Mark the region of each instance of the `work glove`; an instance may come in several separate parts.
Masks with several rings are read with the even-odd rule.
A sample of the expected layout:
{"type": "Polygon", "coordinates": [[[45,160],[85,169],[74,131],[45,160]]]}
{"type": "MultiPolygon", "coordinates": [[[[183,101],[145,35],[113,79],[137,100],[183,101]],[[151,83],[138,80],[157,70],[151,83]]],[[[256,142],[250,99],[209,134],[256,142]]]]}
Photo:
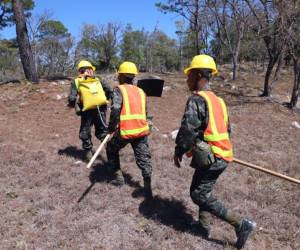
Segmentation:
{"type": "Polygon", "coordinates": [[[107,130],[109,135],[110,134],[116,133],[115,132],[118,128],[119,127],[115,128],[111,126],[110,125],[109,123],[108,128],[107,130]]]}
{"type": "Polygon", "coordinates": [[[74,108],[75,104],[75,102],[69,101],[68,100],[67,106],[70,108],[74,108]]]}
{"type": "Polygon", "coordinates": [[[82,111],[78,103],[75,104],[75,109],[76,115],[80,116],[82,113],[82,111]]]}
{"type": "Polygon", "coordinates": [[[174,165],[178,168],[182,167],[181,166],[181,164],[180,164],[182,160],[182,156],[179,157],[179,156],[174,155],[174,165]]]}
{"type": "Polygon", "coordinates": [[[146,119],[148,123],[149,129],[152,133],[153,127],[153,122],[152,121],[153,117],[151,116],[147,116],[146,119]]]}
{"type": "Polygon", "coordinates": [[[102,134],[98,136],[98,139],[102,142],[108,134],[111,134],[107,131],[108,130],[104,131],[101,133],[102,134]]]}

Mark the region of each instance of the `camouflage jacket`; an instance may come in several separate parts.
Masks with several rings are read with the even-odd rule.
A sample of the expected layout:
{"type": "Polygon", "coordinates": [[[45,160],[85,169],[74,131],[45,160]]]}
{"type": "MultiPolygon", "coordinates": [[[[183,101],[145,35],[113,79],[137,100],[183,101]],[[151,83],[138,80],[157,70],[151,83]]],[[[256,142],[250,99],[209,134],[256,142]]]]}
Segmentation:
{"type": "MultiPolygon", "coordinates": [[[[74,107],[77,99],[78,94],[78,90],[75,83],[75,79],[73,79],[70,86],[70,90],[68,98],[68,105],[72,107],[74,107]]],[[[108,100],[112,98],[112,93],[113,93],[112,89],[109,84],[109,83],[104,80],[100,78],[99,79],[100,81],[106,96],[106,97],[108,100]]]]}
{"type": "MultiPolygon", "coordinates": [[[[208,108],[206,102],[204,98],[198,95],[193,95],[189,97],[189,98],[186,104],[185,111],[181,122],[181,126],[177,135],[176,140],[175,155],[180,158],[182,155],[190,150],[194,144],[195,140],[197,139],[203,140],[205,130],[208,124],[208,108]]],[[[230,134],[230,127],[228,124],[228,131],[230,134]]]]}
{"type": "Polygon", "coordinates": [[[120,121],[120,115],[122,107],[123,99],[120,89],[116,87],[117,88],[114,88],[112,96],[111,108],[110,117],[108,128],[108,132],[111,133],[115,131],[120,121]]]}

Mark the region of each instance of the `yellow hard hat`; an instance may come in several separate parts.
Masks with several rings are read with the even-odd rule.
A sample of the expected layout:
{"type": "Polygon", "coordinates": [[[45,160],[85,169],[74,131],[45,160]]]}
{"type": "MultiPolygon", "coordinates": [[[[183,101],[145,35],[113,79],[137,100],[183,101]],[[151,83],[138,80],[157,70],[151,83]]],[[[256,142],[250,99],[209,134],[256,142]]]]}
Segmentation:
{"type": "Polygon", "coordinates": [[[118,74],[128,74],[137,75],[138,73],[138,71],[136,65],[134,63],[127,61],[124,62],[120,65],[118,70],[118,74]]]}
{"type": "Polygon", "coordinates": [[[95,66],[92,65],[89,61],[85,60],[81,60],[78,64],[77,67],[78,71],[80,68],[86,67],[87,68],[91,68],[95,71],[96,70],[95,66]]]}
{"type": "Polygon", "coordinates": [[[184,73],[187,74],[188,74],[191,69],[211,69],[212,71],[212,75],[216,75],[218,73],[214,59],[210,56],[208,55],[203,54],[195,56],[194,56],[188,68],[184,69],[184,73]]]}

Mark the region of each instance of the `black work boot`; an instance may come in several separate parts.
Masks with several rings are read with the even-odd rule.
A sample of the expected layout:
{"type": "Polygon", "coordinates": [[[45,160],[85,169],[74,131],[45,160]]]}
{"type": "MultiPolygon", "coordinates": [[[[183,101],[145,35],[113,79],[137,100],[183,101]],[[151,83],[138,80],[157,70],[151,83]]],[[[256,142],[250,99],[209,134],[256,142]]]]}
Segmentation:
{"type": "Polygon", "coordinates": [[[203,238],[208,239],[210,239],[210,234],[211,230],[210,226],[206,225],[201,225],[203,224],[199,223],[199,229],[198,229],[200,233],[203,237],[203,238]]]}
{"type": "Polygon", "coordinates": [[[99,139],[102,143],[103,141],[106,137],[107,133],[103,133],[100,135],[96,137],[99,139]]]}
{"type": "Polygon", "coordinates": [[[144,191],[145,197],[151,199],[153,198],[151,184],[151,177],[145,177],[144,180],[144,191]]]}
{"type": "Polygon", "coordinates": [[[208,239],[210,238],[210,233],[211,229],[209,225],[210,223],[210,216],[209,212],[205,211],[202,211],[200,208],[199,210],[199,220],[198,222],[194,222],[191,224],[192,228],[192,230],[200,234],[203,238],[208,239]]]}
{"type": "Polygon", "coordinates": [[[198,222],[193,222],[191,223],[191,227],[192,231],[198,234],[205,239],[210,239],[211,236],[210,235],[211,229],[209,225],[203,225],[201,222],[197,221],[198,222]]]}
{"type": "Polygon", "coordinates": [[[242,249],[244,246],[251,232],[255,229],[256,225],[256,223],[255,222],[248,219],[243,219],[239,228],[237,229],[236,230],[237,240],[236,245],[237,249],[242,249]]]}
{"type": "Polygon", "coordinates": [[[110,183],[116,186],[121,186],[125,184],[125,181],[122,171],[119,169],[113,173],[113,179],[110,183]]]}
{"type": "Polygon", "coordinates": [[[85,151],[85,161],[88,163],[92,158],[94,154],[94,152],[90,149],[86,150],[85,151]]]}

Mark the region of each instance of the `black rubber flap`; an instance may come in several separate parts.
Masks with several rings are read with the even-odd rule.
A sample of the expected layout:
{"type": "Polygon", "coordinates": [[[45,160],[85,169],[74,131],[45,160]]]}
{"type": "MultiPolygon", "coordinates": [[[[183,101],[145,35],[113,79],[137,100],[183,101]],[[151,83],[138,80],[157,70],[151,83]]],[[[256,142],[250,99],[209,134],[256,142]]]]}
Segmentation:
{"type": "Polygon", "coordinates": [[[149,96],[161,97],[163,89],[164,84],[164,80],[160,79],[140,79],[142,80],[138,80],[137,86],[144,90],[144,91],[148,97],[149,96]]]}

